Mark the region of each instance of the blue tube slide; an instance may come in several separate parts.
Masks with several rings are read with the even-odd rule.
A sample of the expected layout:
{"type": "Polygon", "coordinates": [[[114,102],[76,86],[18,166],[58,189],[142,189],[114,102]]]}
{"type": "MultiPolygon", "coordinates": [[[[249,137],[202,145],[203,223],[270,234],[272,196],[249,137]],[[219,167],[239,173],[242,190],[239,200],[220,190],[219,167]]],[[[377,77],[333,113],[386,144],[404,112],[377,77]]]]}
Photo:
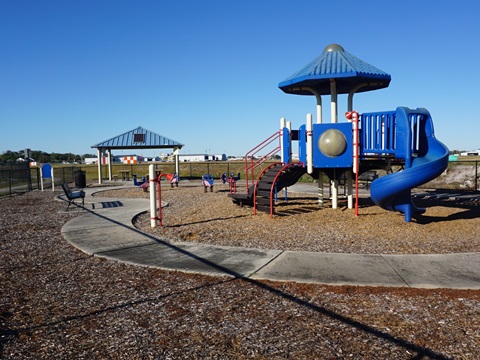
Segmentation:
{"type": "Polygon", "coordinates": [[[396,154],[396,158],[405,158],[405,170],[386,175],[373,181],[370,188],[372,201],[380,207],[389,210],[403,212],[406,222],[410,222],[413,215],[424,213],[425,209],[418,208],[413,204],[411,196],[411,189],[435,179],[447,168],[449,151],[445,145],[435,138],[432,119],[428,111],[424,109],[411,110],[406,108],[397,108],[396,124],[397,128],[397,149],[405,154],[396,154]],[[411,124],[416,118],[418,128],[416,132],[411,124]],[[418,143],[418,149],[413,150],[412,139],[418,143]]]}

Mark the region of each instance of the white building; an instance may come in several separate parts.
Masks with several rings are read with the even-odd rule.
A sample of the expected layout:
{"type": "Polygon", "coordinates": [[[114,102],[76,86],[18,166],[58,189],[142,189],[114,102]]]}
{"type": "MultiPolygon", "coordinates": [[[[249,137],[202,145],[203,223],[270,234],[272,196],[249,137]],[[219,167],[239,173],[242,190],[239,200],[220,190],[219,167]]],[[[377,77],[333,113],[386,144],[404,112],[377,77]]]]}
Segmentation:
{"type": "Polygon", "coordinates": [[[214,161],[226,161],[227,159],[226,155],[224,154],[180,154],[179,157],[179,161],[182,162],[195,162],[214,161]]]}
{"type": "MultiPolygon", "coordinates": [[[[92,158],[85,158],[84,160],[85,164],[97,164],[98,158],[96,157],[92,158]]],[[[102,164],[107,164],[108,162],[108,157],[104,156],[102,156],[101,159],[102,164]]]]}
{"type": "MultiPolygon", "coordinates": [[[[159,162],[163,160],[159,157],[145,157],[137,155],[121,155],[117,156],[112,156],[112,163],[133,164],[138,164],[144,162],[159,162]]],[[[84,158],[85,164],[97,164],[97,160],[96,156],[95,158],[84,158]]],[[[108,156],[102,156],[101,159],[103,165],[108,164],[108,156]]]]}
{"type": "Polygon", "coordinates": [[[480,148],[479,150],[475,150],[463,152],[459,155],[463,156],[480,156],[480,148]]]}
{"type": "Polygon", "coordinates": [[[121,159],[120,159],[123,164],[136,164],[140,163],[144,161],[144,159],[142,156],[134,155],[129,155],[127,156],[122,156],[121,159]]]}

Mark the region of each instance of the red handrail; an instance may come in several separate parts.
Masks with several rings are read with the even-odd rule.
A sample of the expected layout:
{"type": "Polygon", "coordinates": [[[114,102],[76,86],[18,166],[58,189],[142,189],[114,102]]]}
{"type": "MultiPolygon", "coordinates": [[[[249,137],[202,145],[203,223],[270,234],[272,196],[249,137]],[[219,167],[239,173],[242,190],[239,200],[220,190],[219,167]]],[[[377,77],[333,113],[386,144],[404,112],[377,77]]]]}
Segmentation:
{"type": "MultiPolygon", "coordinates": [[[[158,184],[157,193],[157,203],[158,205],[157,216],[156,220],[158,220],[160,226],[163,226],[163,215],[162,210],[161,191],[161,179],[162,177],[166,177],[171,174],[168,174],[160,173],[155,180],[158,184]]],[[[149,190],[154,191],[152,188],[149,190]]]]}
{"type": "Polygon", "coordinates": [[[265,162],[267,158],[276,153],[281,149],[281,145],[280,141],[281,137],[281,131],[277,131],[269,137],[245,154],[245,163],[246,185],[246,191],[248,194],[249,180],[249,173],[251,170],[251,177],[252,185],[254,185],[255,178],[254,174],[254,170],[264,162],[265,162]],[[254,163],[254,155],[272,143],[279,138],[279,145],[256,161],[254,163]],[[248,163],[250,159],[250,164],[248,163]]]}

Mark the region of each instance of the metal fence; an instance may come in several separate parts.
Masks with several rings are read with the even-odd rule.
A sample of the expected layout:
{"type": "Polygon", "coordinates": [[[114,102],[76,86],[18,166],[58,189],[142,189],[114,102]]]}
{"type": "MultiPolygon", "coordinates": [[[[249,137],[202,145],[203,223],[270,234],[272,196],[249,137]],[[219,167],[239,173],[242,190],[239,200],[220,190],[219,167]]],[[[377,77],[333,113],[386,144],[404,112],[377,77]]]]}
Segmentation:
{"type": "Polygon", "coordinates": [[[40,189],[48,189],[59,185],[64,182],[70,183],[74,182],[75,171],[79,170],[79,167],[71,166],[63,167],[57,167],[53,168],[53,176],[44,177],[40,180],[40,189]]]}
{"type": "Polygon", "coordinates": [[[39,173],[37,168],[30,168],[29,163],[21,163],[12,165],[0,166],[0,196],[8,195],[12,195],[16,193],[20,193],[33,190],[38,188],[39,173]]]}
{"type": "Polygon", "coordinates": [[[73,182],[74,176],[74,172],[79,168],[71,167],[54,168],[54,178],[42,178],[40,168],[36,167],[30,167],[28,163],[20,163],[22,164],[6,165],[0,166],[0,196],[7,196],[34,190],[38,190],[44,188],[52,188],[53,185],[58,185],[65,181],[66,182],[73,182]]]}
{"type": "MultiPolygon", "coordinates": [[[[13,165],[0,166],[0,196],[11,195],[18,193],[40,189],[50,189],[54,186],[60,185],[63,182],[71,183],[75,181],[75,173],[82,168],[79,166],[65,166],[55,167],[53,173],[53,178],[41,178],[40,168],[36,167],[30,167],[29,164],[17,164],[13,165]]],[[[443,189],[461,191],[480,191],[480,160],[459,160],[451,161],[444,173],[434,180],[421,186],[421,188],[426,188],[443,189]]],[[[243,179],[244,177],[243,163],[234,164],[229,162],[206,162],[204,163],[180,163],[180,173],[182,177],[197,178],[201,178],[202,174],[210,174],[219,179],[223,173],[240,172],[243,179]]],[[[132,174],[137,174],[141,176],[148,173],[148,166],[134,165],[128,168],[132,174]]],[[[175,168],[174,164],[165,163],[160,166],[164,173],[174,172],[175,168]]]]}
{"type": "Polygon", "coordinates": [[[432,181],[420,187],[425,187],[439,189],[470,191],[480,191],[480,183],[479,172],[480,160],[456,160],[454,161],[450,161],[446,170],[438,177],[432,181]]]}
{"type": "MultiPolygon", "coordinates": [[[[480,191],[480,160],[457,160],[455,161],[450,161],[446,170],[434,180],[419,186],[421,188],[425,188],[445,190],[468,191],[480,191]]],[[[182,163],[180,169],[180,173],[182,177],[201,177],[202,174],[211,174],[216,178],[220,178],[221,174],[225,172],[227,174],[240,172],[243,180],[245,175],[244,164],[235,166],[226,162],[212,162],[210,163],[182,163]]],[[[164,165],[164,172],[174,172],[173,164],[169,167],[164,165]]],[[[311,177],[305,177],[308,179],[311,177]]]]}

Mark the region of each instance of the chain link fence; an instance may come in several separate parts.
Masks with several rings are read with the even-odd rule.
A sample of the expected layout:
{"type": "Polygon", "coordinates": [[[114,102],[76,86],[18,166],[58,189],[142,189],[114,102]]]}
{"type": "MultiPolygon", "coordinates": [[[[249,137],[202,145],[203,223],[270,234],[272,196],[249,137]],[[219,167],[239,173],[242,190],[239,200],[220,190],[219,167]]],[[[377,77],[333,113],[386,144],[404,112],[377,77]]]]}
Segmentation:
{"type": "Polygon", "coordinates": [[[0,196],[7,196],[34,190],[50,188],[55,185],[59,185],[63,182],[73,182],[75,171],[79,169],[78,167],[60,167],[54,169],[54,177],[47,177],[42,178],[41,171],[39,167],[30,166],[28,162],[17,164],[0,166],[0,196]]]}
{"type": "Polygon", "coordinates": [[[421,186],[423,188],[468,191],[480,191],[480,180],[479,176],[480,168],[480,160],[457,160],[449,162],[447,169],[437,178],[421,186]]]}
{"type": "Polygon", "coordinates": [[[70,166],[63,166],[61,167],[53,167],[53,170],[51,174],[43,174],[43,177],[41,181],[41,189],[50,189],[53,187],[59,186],[64,182],[70,183],[74,182],[75,176],[75,172],[81,169],[80,167],[70,166]]]}
{"type": "Polygon", "coordinates": [[[0,196],[11,195],[18,193],[21,193],[34,190],[39,188],[39,181],[40,177],[38,168],[30,168],[29,163],[25,161],[25,163],[10,165],[0,166],[0,196]]]}
{"type": "MultiPolygon", "coordinates": [[[[91,182],[98,181],[97,166],[90,167],[86,166],[62,166],[54,167],[53,177],[41,178],[40,167],[30,167],[28,163],[4,166],[0,166],[0,196],[10,195],[40,189],[49,189],[64,182],[71,183],[75,182],[75,173],[82,169],[86,170],[86,178],[91,182]]],[[[459,160],[449,162],[447,169],[436,179],[420,186],[425,189],[438,189],[462,191],[480,191],[480,160],[459,160]]],[[[200,180],[203,174],[211,174],[215,178],[219,179],[224,172],[228,175],[232,173],[236,176],[240,173],[242,179],[245,175],[243,162],[225,162],[185,162],[180,164],[180,177],[200,180]]],[[[136,165],[115,165],[114,172],[120,169],[127,169],[140,177],[148,174],[148,164],[140,164],[136,165]]],[[[175,165],[171,163],[163,163],[156,166],[164,173],[175,173],[175,165]]],[[[102,178],[108,177],[104,173],[102,178]]]]}

